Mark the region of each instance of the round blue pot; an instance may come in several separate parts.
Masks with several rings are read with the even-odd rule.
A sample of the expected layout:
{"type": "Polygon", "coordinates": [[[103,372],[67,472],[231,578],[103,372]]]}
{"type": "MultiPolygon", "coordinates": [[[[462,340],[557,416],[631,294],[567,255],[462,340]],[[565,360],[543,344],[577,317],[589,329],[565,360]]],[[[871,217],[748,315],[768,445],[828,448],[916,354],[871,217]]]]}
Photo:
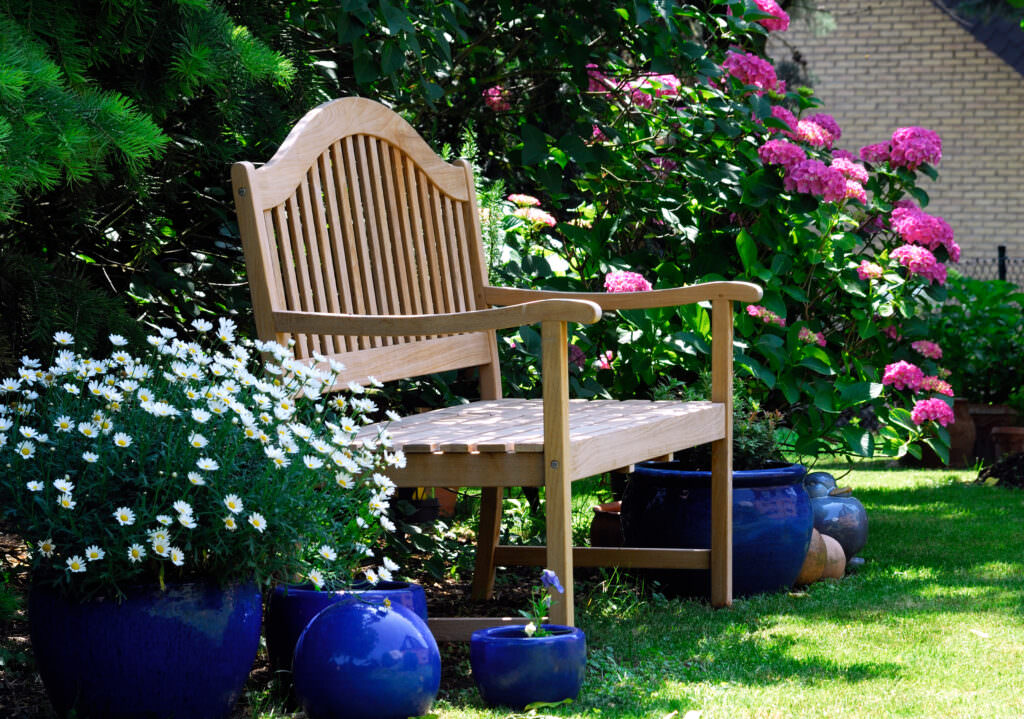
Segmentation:
{"type": "Polygon", "coordinates": [[[427,615],[425,594],[421,586],[405,582],[392,582],[382,581],[373,586],[367,582],[359,582],[342,591],[328,591],[316,590],[312,584],[279,586],[274,588],[268,596],[264,623],[268,655],[272,668],[279,671],[291,669],[295,647],[299,637],[313,618],[325,608],[339,601],[349,594],[357,594],[365,601],[381,605],[386,598],[395,606],[404,606],[426,622],[427,615]]]}
{"type": "Polygon", "coordinates": [[[394,604],[389,607],[363,601],[358,596],[348,595],[318,613],[302,633],[296,645],[292,668],[295,694],[309,719],[404,719],[427,714],[439,690],[441,672],[440,655],[437,645],[424,620],[406,607],[394,604]]]}
{"type": "Polygon", "coordinates": [[[256,584],[239,584],[226,587],[199,582],[168,586],[167,591],[130,589],[122,602],[97,598],[83,602],[63,597],[52,590],[36,586],[31,590],[28,603],[31,642],[36,665],[56,713],[62,717],[72,714],[77,719],[221,719],[229,715],[249,675],[259,646],[262,598],[256,584]]]}
{"type": "MultiPolygon", "coordinates": [[[[733,592],[735,596],[746,596],[789,588],[798,575],[807,553],[813,527],[813,516],[810,500],[802,482],[806,469],[802,464],[771,466],[757,470],[733,471],[733,592]]],[[[639,464],[631,476],[624,493],[622,508],[623,533],[627,546],[653,547],[710,548],[711,526],[710,472],[681,470],[678,462],[639,464]]],[[[708,570],[664,570],[649,572],[649,576],[661,583],[663,592],[676,595],[706,597],[710,594],[710,576],[708,570]]]]}
{"type": "Polygon", "coordinates": [[[868,536],[868,520],[866,511],[862,503],[854,497],[845,496],[824,496],[811,499],[814,527],[822,534],[830,536],[837,540],[843,549],[847,560],[853,557],[865,546],[868,536]]]}
{"type": "Polygon", "coordinates": [[[578,628],[544,624],[543,628],[553,633],[543,637],[528,637],[520,626],[505,626],[488,628],[476,631],[471,635],[470,656],[473,677],[484,701],[491,706],[501,705],[521,710],[533,702],[556,702],[577,697],[583,682],[586,663],[586,642],[584,632],[578,628]]]}

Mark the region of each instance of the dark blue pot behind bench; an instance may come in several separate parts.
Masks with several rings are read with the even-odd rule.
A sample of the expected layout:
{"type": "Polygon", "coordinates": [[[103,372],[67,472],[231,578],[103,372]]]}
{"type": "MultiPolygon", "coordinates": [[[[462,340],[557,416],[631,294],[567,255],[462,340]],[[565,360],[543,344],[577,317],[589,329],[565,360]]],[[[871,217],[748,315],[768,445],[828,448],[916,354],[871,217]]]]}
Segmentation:
{"type": "MultiPolygon", "coordinates": [[[[733,596],[745,596],[788,588],[795,580],[806,556],[813,527],[813,514],[809,498],[801,482],[807,469],[800,464],[772,466],[761,470],[733,471],[733,596]]],[[[651,547],[709,548],[711,532],[710,472],[681,470],[678,462],[656,463],[638,464],[626,487],[622,504],[622,528],[627,546],[651,547]]],[[[661,583],[661,591],[674,595],[704,597],[709,595],[710,579],[708,570],[651,570],[647,576],[661,583]]]]}

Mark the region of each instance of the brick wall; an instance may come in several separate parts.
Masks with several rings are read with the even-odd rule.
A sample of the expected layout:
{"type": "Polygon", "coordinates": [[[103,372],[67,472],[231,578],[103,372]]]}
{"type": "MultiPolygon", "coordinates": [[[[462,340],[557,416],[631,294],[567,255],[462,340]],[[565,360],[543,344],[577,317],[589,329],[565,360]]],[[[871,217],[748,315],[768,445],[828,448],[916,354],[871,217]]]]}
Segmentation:
{"type": "Polygon", "coordinates": [[[992,264],[975,272],[974,259],[995,258],[997,245],[1005,245],[1010,258],[1024,258],[1024,76],[991,52],[951,16],[928,0],[826,0],[821,3],[833,16],[838,27],[826,37],[814,37],[805,23],[797,21],[769,42],[769,54],[779,61],[790,59],[788,42],[803,53],[824,111],[834,115],[844,131],[838,146],[856,153],[862,145],[888,140],[896,126],[920,125],[938,132],[943,140],[943,158],[937,167],[941,175],[936,183],[922,176],[921,186],[932,196],[928,211],[944,217],[951,225],[963,250],[962,271],[981,276],[990,272],[992,264]]]}

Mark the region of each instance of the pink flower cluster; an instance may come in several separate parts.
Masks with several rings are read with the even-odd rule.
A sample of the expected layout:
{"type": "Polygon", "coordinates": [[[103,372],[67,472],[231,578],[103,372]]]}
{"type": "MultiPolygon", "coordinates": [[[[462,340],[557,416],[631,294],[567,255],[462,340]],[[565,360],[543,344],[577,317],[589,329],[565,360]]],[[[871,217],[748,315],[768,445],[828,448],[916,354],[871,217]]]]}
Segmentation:
{"type": "MultiPolygon", "coordinates": [[[[789,110],[782,106],[776,105],[771,108],[772,117],[783,122],[788,126],[789,130],[785,131],[787,135],[792,137],[792,133],[796,129],[798,122],[795,115],[789,110]]],[[[771,128],[770,132],[778,132],[778,128],[771,128]]]]}
{"type": "Polygon", "coordinates": [[[959,245],[955,242],[953,229],[943,218],[930,215],[911,203],[906,203],[892,210],[889,223],[905,242],[933,250],[940,246],[945,248],[951,261],[955,262],[959,260],[961,252],[959,245]]]}
{"type": "Polygon", "coordinates": [[[925,163],[935,164],[941,160],[942,152],[942,140],[936,132],[921,127],[913,126],[898,128],[893,134],[890,142],[868,145],[860,148],[860,158],[866,162],[875,163],[887,161],[894,167],[905,167],[912,170],[925,163]]]}
{"type": "Polygon", "coordinates": [[[485,104],[493,111],[498,112],[502,112],[511,110],[511,104],[508,102],[506,90],[500,85],[496,85],[486,89],[482,93],[485,104]]]}
{"type": "Polygon", "coordinates": [[[540,205],[540,200],[535,197],[524,194],[514,193],[507,196],[507,200],[515,204],[520,207],[536,207],[540,205]]]}
{"type": "Polygon", "coordinates": [[[831,148],[835,141],[841,137],[841,128],[833,116],[825,114],[816,114],[796,122],[796,131],[790,135],[800,141],[806,142],[814,147],[825,148],[831,148]]]}
{"type": "Polygon", "coordinates": [[[837,170],[845,177],[858,183],[863,184],[867,182],[869,178],[867,170],[864,166],[844,156],[841,156],[839,150],[833,154],[833,159],[831,163],[831,167],[837,170]]]}
{"type": "Polygon", "coordinates": [[[770,140],[758,149],[758,154],[762,162],[767,165],[780,165],[787,168],[807,158],[804,149],[786,140],[770,140]]]}
{"type": "Polygon", "coordinates": [[[767,324],[773,324],[783,328],[786,326],[786,320],[770,310],[760,305],[749,305],[746,309],[747,313],[752,317],[758,318],[767,324]]]}
{"type": "Polygon", "coordinates": [[[892,137],[891,148],[889,160],[894,167],[905,167],[913,170],[925,163],[933,164],[938,162],[942,155],[942,142],[940,136],[933,131],[920,127],[913,126],[896,129],[892,137]]]}
{"type": "Polygon", "coordinates": [[[757,94],[762,94],[767,90],[779,90],[780,88],[774,67],[767,61],[753,54],[730,51],[721,66],[732,76],[736,78],[745,85],[750,85],[758,88],[757,94]]]}
{"type": "Polygon", "coordinates": [[[652,284],[640,274],[635,272],[625,271],[613,271],[606,274],[604,282],[605,291],[610,293],[627,292],[648,291],[652,289],[652,284]]]}
{"type": "Polygon", "coordinates": [[[827,202],[838,202],[844,200],[847,192],[846,180],[840,172],[826,165],[821,160],[813,159],[806,159],[788,167],[784,179],[784,188],[789,192],[795,191],[820,196],[827,202]]]}
{"type": "Polygon", "coordinates": [[[518,207],[513,213],[514,216],[521,218],[529,222],[538,227],[541,226],[554,227],[557,223],[554,217],[548,213],[535,207],[518,207]]]}
{"type": "Polygon", "coordinates": [[[669,96],[678,96],[682,82],[677,76],[669,74],[660,75],[648,74],[642,76],[638,79],[628,83],[627,87],[630,91],[633,102],[637,105],[644,107],[651,107],[653,103],[653,98],[659,98],[669,96]]]}
{"type": "Polygon", "coordinates": [[[865,205],[867,204],[867,197],[865,189],[860,183],[850,179],[845,179],[846,189],[845,198],[856,200],[865,205]]]}
{"type": "Polygon", "coordinates": [[[820,332],[815,333],[806,327],[801,327],[798,334],[798,339],[809,344],[816,344],[820,347],[826,347],[826,340],[824,334],[820,332]]]}
{"type": "Polygon", "coordinates": [[[598,65],[591,63],[586,65],[588,78],[588,92],[594,92],[607,94],[609,89],[615,84],[608,77],[598,70],[598,65]]]}
{"type": "Polygon", "coordinates": [[[920,425],[924,422],[930,420],[934,420],[943,426],[953,423],[955,420],[952,408],[942,399],[933,398],[931,399],[920,400],[916,402],[911,412],[911,419],[916,425],[920,425]]]}
{"type": "Polygon", "coordinates": [[[612,369],[611,363],[614,358],[614,354],[612,350],[607,350],[594,361],[592,366],[596,369],[612,369]]]}
{"type": "Polygon", "coordinates": [[[911,347],[920,354],[928,358],[937,360],[942,358],[943,354],[941,347],[934,342],[927,340],[919,340],[911,343],[911,347]]]}
{"type": "Polygon", "coordinates": [[[755,0],[755,3],[760,11],[770,14],[774,17],[769,18],[765,18],[758,21],[766,30],[773,31],[785,31],[789,28],[790,22],[790,17],[779,5],[775,0],[755,0]]]}
{"type": "Polygon", "coordinates": [[[883,273],[883,268],[880,266],[867,260],[862,260],[860,266],[857,267],[858,279],[865,280],[880,279],[883,273]]]}
{"type": "Polygon", "coordinates": [[[893,385],[896,390],[907,389],[916,392],[921,386],[924,380],[924,375],[921,369],[913,364],[902,360],[895,363],[890,364],[885,367],[882,383],[884,385],[893,385]]]}
{"type": "Polygon", "coordinates": [[[651,161],[652,165],[649,168],[653,176],[657,179],[662,180],[666,179],[679,167],[677,162],[668,158],[660,157],[654,157],[651,161]]]}
{"type": "Polygon", "coordinates": [[[930,280],[941,284],[945,282],[947,277],[947,271],[945,265],[939,263],[932,252],[926,248],[913,245],[904,245],[893,250],[892,257],[898,261],[913,274],[917,274],[930,280]]]}
{"type": "Polygon", "coordinates": [[[936,376],[925,376],[920,387],[920,391],[929,391],[948,396],[953,396],[954,392],[950,384],[936,376]]]}

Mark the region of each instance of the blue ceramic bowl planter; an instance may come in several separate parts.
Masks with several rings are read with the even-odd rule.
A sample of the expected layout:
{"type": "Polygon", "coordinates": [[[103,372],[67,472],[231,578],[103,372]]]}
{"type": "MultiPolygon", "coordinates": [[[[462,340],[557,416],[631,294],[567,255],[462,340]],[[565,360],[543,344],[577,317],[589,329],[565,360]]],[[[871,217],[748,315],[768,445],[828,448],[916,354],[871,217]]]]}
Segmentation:
{"type": "Polygon", "coordinates": [[[527,637],[521,626],[503,626],[478,630],[471,635],[470,658],[473,676],[483,699],[490,706],[507,706],[517,710],[535,702],[556,702],[577,697],[583,682],[586,663],[586,642],[584,632],[578,628],[544,624],[543,628],[553,633],[543,637],[527,637]]]}
{"type": "Polygon", "coordinates": [[[295,648],[292,668],[295,693],[309,719],[404,719],[427,714],[439,690],[441,669],[438,647],[424,620],[405,606],[365,600],[355,595],[349,594],[319,612],[301,634],[295,648]]]}
{"type": "Polygon", "coordinates": [[[123,602],[100,599],[78,602],[41,587],[33,587],[28,602],[31,641],[37,667],[58,717],[66,717],[73,711],[76,719],[222,719],[229,715],[249,675],[259,645],[262,599],[256,584],[241,584],[222,588],[215,583],[196,583],[169,586],[166,591],[144,589],[128,590],[123,602]]]}
{"type": "MultiPolygon", "coordinates": [[[[808,551],[813,525],[813,517],[810,500],[802,482],[806,469],[802,464],[770,466],[759,470],[733,471],[733,595],[744,596],[785,589],[795,582],[808,551]]],[[[711,525],[710,472],[682,470],[678,462],[652,463],[638,464],[625,489],[622,506],[622,524],[626,546],[700,548],[710,548],[711,525]]],[[[705,570],[668,570],[648,573],[669,594],[706,597],[709,593],[709,572],[705,570]]]]}

